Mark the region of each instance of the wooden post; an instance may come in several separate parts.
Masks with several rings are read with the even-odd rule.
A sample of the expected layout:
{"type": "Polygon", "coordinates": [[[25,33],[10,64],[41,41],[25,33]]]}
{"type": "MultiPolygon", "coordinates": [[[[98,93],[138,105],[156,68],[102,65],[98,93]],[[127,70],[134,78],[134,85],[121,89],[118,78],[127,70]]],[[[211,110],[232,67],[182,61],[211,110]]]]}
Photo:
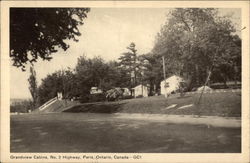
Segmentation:
{"type": "Polygon", "coordinates": [[[166,72],[165,67],[165,57],[164,56],[162,57],[163,61],[163,70],[164,80],[165,82],[166,76],[165,70],[166,72]]]}
{"type": "Polygon", "coordinates": [[[164,86],[165,97],[167,98],[167,94],[166,85],[167,87],[166,79],[166,75],[165,62],[165,58],[166,57],[162,56],[163,62],[163,69],[164,81],[165,85],[164,86]]]}
{"type": "Polygon", "coordinates": [[[142,86],[141,85],[142,92],[141,90],[142,94],[142,98],[143,96],[143,84],[141,84],[142,86]]]}

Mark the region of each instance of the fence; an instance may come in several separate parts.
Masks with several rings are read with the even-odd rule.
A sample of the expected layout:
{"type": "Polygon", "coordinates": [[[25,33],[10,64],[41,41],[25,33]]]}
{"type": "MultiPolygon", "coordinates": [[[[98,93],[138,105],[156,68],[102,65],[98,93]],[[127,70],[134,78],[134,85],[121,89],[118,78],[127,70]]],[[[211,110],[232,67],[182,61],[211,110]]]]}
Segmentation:
{"type": "Polygon", "coordinates": [[[40,105],[39,110],[43,110],[47,107],[52,104],[56,101],[57,101],[57,97],[55,97],[51,99],[45,103],[41,106],[40,105]]]}

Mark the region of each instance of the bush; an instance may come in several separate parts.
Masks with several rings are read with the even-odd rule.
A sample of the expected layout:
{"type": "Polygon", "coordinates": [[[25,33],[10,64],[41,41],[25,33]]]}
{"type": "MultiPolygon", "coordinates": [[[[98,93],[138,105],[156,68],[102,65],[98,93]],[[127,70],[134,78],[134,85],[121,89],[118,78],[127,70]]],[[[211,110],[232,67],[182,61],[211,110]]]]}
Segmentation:
{"type": "Polygon", "coordinates": [[[96,102],[105,101],[106,99],[104,94],[102,93],[98,93],[100,94],[93,94],[89,95],[89,102],[96,102]]]}
{"type": "Polygon", "coordinates": [[[105,95],[106,94],[100,93],[98,94],[93,94],[82,96],[79,98],[79,102],[83,103],[92,102],[96,102],[105,101],[106,100],[105,95]]]}
{"type": "Polygon", "coordinates": [[[230,88],[226,85],[222,83],[213,83],[215,84],[211,84],[210,87],[210,88],[215,89],[226,89],[230,88]]]}
{"type": "Polygon", "coordinates": [[[80,96],[79,98],[79,102],[82,103],[90,102],[89,101],[89,95],[83,95],[85,96],[80,96]]]}
{"type": "Polygon", "coordinates": [[[30,110],[34,110],[36,108],[33,108],[33,102],[30,100],[23,100],[25,101],[16,102],[12,104],[11,104],[10,108],[10,112],[26,113],[30,110]]]}

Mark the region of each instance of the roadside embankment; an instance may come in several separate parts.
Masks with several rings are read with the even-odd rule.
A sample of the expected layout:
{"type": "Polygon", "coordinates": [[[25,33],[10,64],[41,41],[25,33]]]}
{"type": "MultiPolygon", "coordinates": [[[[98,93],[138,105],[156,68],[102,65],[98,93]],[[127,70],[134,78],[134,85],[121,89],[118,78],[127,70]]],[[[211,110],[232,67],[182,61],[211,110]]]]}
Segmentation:
{"type": "Polygon", "coordinates": [[[130,113],[153,114],[157,114],[180,115],[192,115],[211,116],[234,117],[241,117],[241,92],[212,92],[210,93],[205,93],[202,98],[199,104],[197,104],[198,100],[200,96],[200,93],[186,94],[183,98],[178,95],[172,95],[167,99],[162,96],[156,96],[143,98],[124,100],[113,102],[106,102],[90,103],[80,104],[74,105],[63,110],[65,112],[72,112],[79,113],[77,112],[90,113],[130,113]]]}

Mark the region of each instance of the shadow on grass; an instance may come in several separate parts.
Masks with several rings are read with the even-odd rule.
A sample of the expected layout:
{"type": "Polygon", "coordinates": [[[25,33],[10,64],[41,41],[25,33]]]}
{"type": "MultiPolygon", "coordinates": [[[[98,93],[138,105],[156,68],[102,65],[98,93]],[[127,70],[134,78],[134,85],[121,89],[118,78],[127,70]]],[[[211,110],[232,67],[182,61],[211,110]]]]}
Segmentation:
{"type": "Polygon", "coordinates": [[[121,103],[113,102],[115,103],[111,102],[113,103],[96,103],[82,104],[74,106],[62,112],[66,112],[79,113],[79,112],[86,113],[105,113],[110,114],[118,112],[122,110],[122,105],[126,104],[124,103],[126,102],[121,103]]]}
{"type": "Polygon", "coordinates": [[[176,98],[179,99],[189,98],[193,96],[186,96],[184,95],[185,96],[181,97],[180,96],[176,98]]]}

